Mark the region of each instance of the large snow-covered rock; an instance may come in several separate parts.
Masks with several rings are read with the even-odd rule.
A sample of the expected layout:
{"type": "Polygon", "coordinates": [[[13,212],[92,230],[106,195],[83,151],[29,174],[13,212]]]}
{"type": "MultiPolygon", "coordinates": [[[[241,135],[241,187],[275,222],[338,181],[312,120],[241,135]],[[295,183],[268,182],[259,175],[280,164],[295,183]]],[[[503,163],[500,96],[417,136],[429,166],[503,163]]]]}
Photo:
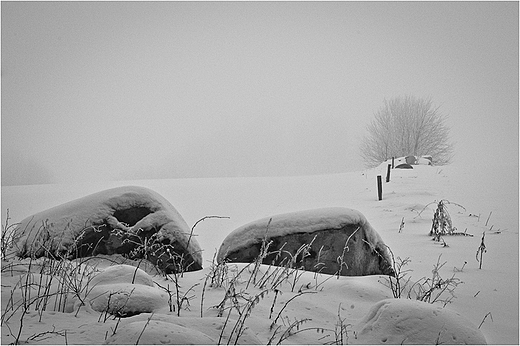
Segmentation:
{"type": "Polygon", "coordinates": [[[358,344],[431,344],[439,345],[446,344],[487,344],[485,337],[475,325],[456,312],[447,308],[415,300],[405,299],[384,299],[375,304],[356,327],[357,336],[353,343],[358,344]]]}
{"type": "Polygon", "coordinates": [[[22,257],[39,257],[43,256],[69,259],[100,254],[123,254],[130,258],[144,258],[150,261],[166,272],[198,270],[202,268],[202,256],[199,244],[191,235],[189,227],[175,208],[164,198],[156,192],[142,187],[126,186],[103,191],[63,204],[28,217],[19,224],[15,231],[15,243],[17,254],[22,257]]]}
{"type": "Polygon", "coordinates": [[[306,270],[345,276],[354,276],[380,274],[393,275],[391,260],[388,249],[379,235],[360,212],[352,209],[337,207],[302,211],[268,217],[250,223],[236,229],[227,236],[220,247],[217,258],[220,261],[251,263],[257,258],[262,250],[263,244],[268,245],[268,254],[264,256],[262,263],[283,266],[288,265],[302,267],[306,270]]]}

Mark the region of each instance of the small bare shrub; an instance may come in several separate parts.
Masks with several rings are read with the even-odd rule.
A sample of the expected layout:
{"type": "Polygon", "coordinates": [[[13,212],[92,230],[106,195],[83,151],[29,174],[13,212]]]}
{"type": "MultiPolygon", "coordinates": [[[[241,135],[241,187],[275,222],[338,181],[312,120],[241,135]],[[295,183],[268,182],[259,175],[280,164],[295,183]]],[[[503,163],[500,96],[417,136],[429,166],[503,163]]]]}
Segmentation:
{"type": "Polygon", "coordinates": [[[480,329],[483,324],[488,316],[490,317],[492,322],[493,322],[493,318],[491,312],[488,312],[484,317],[480,324],[479,323],[478,329],[480,329]]]}
{"type": "Polygon", "coordinates": [[[402,233],[401,232],[404,228],[405,224],[405,220],[404,217],[403,217],[400,224],[399,228],[398,233],[402,233]]]}
{"type": "MultiPolygon", "coordinates": [[[[285,340],[292,336],[301,332],[315,330],[318,328],[309,328],[301,329],[301,326],[307,322],[312,321],[311,319],[307,318],[297,319],[293,322],[288,321],[288,325],[286,329],[282,332],[276,344],[279,345],[285,340]]],[[[266,345],[271,345],[273,340],[274,340],[282,326],[277,326],[277,327],[268,341],[266,345]]]]}
{"type": "Polygon", "coordinates": [[[486,247],[484,241],[485,235],[485,231],[484,231],[482,236],[481,243],[478,249],[477,248],[476,259],[478,263],[479,261],[479,269],[481,269],[482,265],[483,253],[487,252],[486,247]],[[480,260],[479,257],[479,253],[480,255],[480,260]]]}
{"type": "MultiPolygon", "coordinates": [[[[462,283],[461,279],[456,278],[454,273],[450,278],[444,279],[440,276],[440,271],[447,262],[440,263],[441,255],[439,255],[436,263],[433,267],[431,277],[423,277],[412,283],[409,273],[413,270],[404,270],[402,269],[412,261],[408,258],[402,259],[398,256],[396,261],[392,252],[390,251],[393,262],[393,268],[395,273],[395,277],[389,276],[384,278],[379,282],[390,289],[394,298],[407,298],[421,301],[433,304],[440,301],[444,306],[451,302],[455,296],[454,292],[458,285],[462,283]]],[[[462,271],[462,269],[458,270],[455,267],[454,272],[462,271]]]]}
{"type": "MultiPolygon", "coordinates": [[[[7,209],[6,212],[5,224],[2,225],[1,235],[0,242],[0,247],[2,263],[8,260],[9,250],[12,246],[14,241],[14,232],[19,223],[11,224],[10,223],[9,209],[7,209]]],[[[2,267],[3,269],[3,264],[2,267]]]]}
{"type": "Polygon", "coordinates": [[[229,334],[228,339],[228,344],[231,342],[236,345],[247,328],[245,325],[246,320],[250,317],[253,310],[260,301],[265,298],[269,291],[268,289],[263,290],[256,294],[250,294],[242,290],[238,292],[236,290],[236,276],[230,283],[229,287],[226,291],[224,299],[217,305],[212,307],[218,309],[218,317],[222,317],[225,311],[228,310],[227,316],[220,334],[218,344],[220,344],[229,321],[232,312],[234,309],[238,313],[238,317],[229,334]],[[226,306],[228,301],[230,301],[230,305],[226,306]]]}
{"type": "Polygon", "coordinates": [[[424,277],[415,282],[410,288],[408,295],[409,299],[414,299],[433,304],[440,301],[445,306],[452,301],[455,296],[454,292],[458,285],[462,283],[461,279],[456,278],[454,273],[450,278],[443,279],[440,274],[441,269],[447,262],[440,263],[441,255],[439,255],[438,259],[432,270],[432,276],[428,278],[424,277]]]}
{"type": "Polygon", "coordinates": [[[339,256],[338,255],[337,260],[339,267],[339,268],[337,272],[337,278],[339,279],[343,266],[348,269],[348,267],[347,263],[344,262],[344,258],[345,252],[349,251],[348,243],[349,241],[360,228],[359,225],[354,232],[349,236],[345,242],[343,250],[341,256],[339,256]]]}
{"type": "MultiPolygon", "coordinates": [[[[452,235],[457,234],[455,226],[453,228],[451,217],[447,209],[447,204],[452,204],[466,210],[463,206],[451,202],[447,200],[441,199],[437,204],[432,221],[432,226],[429,235],[432,236],[435,241],[441,241],[441,236],[448,235],[452,235]]],[[[430,202],[425,208],[431,204],[430,202]]]]}
{"type": "Polygon", "coordinates": [[[173,291],[170,288],[169,284],[165,287],[154,281],[157,285],[167,293],[169,297],[169,306],[170,312],[177,312],[177,316],[181,317],[180,316],[180,312],[183,308],[189,311],[190,301],[196,297],[189,294],[195,287],[199,285],[198,283],[193,285],[183,292],[180,285],[178,275],[172,274],[174,275],[167,275],[167,277],[174,282],[173,291]],[[174,301],[173,296],[176,296],[174,301]]]}
{"type": "Polygon", "coordinates": [[[383,278],[384,281],[378,281],[385,286],[391,289],[392,294],[394,298],[400,298],[402,297],[410,282],[411,278],[408,274],[412,271],[409,269],[404,270],[403,268],[411,262],[409,257],[402,259],[398,256],[396,260],[392,251],[388,248],[390,253],[392,257],[393,269],[395,276],[388,275],[383,278]]]}

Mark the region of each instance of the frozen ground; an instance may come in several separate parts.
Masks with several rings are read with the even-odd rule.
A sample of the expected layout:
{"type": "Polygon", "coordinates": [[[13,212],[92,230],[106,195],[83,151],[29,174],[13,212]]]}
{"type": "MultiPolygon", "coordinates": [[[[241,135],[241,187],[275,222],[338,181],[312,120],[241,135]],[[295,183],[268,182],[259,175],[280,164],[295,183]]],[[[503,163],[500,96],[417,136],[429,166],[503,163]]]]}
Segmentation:
{"type": "MultiPolygon", "coordinates": [[[[226,216],[230,219],[206,219],[195,228],[203,252],[205,270],[185,274],[179,282],[184,291],[197,284],[190,293],[189,310],[180,310],[180,319],[175,321],[177,312],[170,314],[168,304],[154,313],[153,323],[145,324],[150,314],[144,314],[121,320],[105,318],[92,309],[80,308],[78,314],[45,311],[42,318],[32,310],[26,317],[19,341],[24,341],[38,333],[56,331],[33,338],[39,343],[99,344],[105,342],[135,343],[141,330],[151,327],[139,342],[149,342],[151,335],[169,328],[176,329],[154,340],[186,340],[179,336],[191,332],[199,344],[218,339],[228,311],[218,319],[218,309],[210,307],[220,304],[225,294],[224,288],[202,288],[213,257],[223,239],[234,229],[255,220],[277,214],[324,207],[344,207],[356,209],[364,215],[397,257],[410,258],[411,262],[406,266],[413,281],[432,276],[432,269],[441,254],[443,266],[439,274],[446,279],[454,275],[463,282],[454,290],[455,296],[447,306],[450,312],[464,316],[458,319],[452,315],[446,321],[459,321],[461,325],[449,324],[462,335],[462,326],[469,325],[479,329],[490,344],[518,344],[518,273],[518,170],[515,166],[476,165],[472,167],[454,165],[443,167],[415,166],[413,170],[393,170],[391,180],[383,185],[383,201],[377,201],[376,175],[381,174],[385,178],[386,166],[366,171],[332,175],[270,178],[240,178],[157,180],[81,184],[2,187],[2,222],[5,223],[5,210],[9,207],[12,224],[29,215],[85,195],[116,186],[135,185],[147,187],[159,193],[171,202],[190,226],[206,215],[226,216]],[[428,234],[436,205],[432,203],[424,211],[425,205],[443,199],[465,206],[465,210],[452,204],[447,204],[454,226],[461,232],[465,231],[474,237],[454,236],[443,237],[448,246],[432,241],[428,234]],[[487,251],[483,256],[482,270],[475,258],[484,230],[487,251]],[[404,217],[404,229],[398,231],[404,217]],[[200,333],[194,335],[192,329],[197,329],[200,333]]],[[[373,306],[393,295],[382,283],[384,276],[329,278],[305,272],[298,280],[300,286],[308,283],[321,284],[317,293],[297,295],[289,285],[283,285],[271,315],[275,291],[262,295],[244,324],[249,328],[240,341],[244,343],[267,343],[278,325],[280,331],[271,342],[276,344],[293,322],[308,319],[297,327],[304,330],[286,339],[284,343],[306,344],[332,342],[339,321],[338,312],[348,333],[348,343],[375,342],[373,338],[361,338],[362,325],[373,306]],[[282,310],[274,328],[269,328],[275,317],[282,310]],[[326,329],[318,334],[316,328],[326,329]],[[294,297],[284,309],[284,304],[294,297]]],[[[11,318],[9,328],[2,324],[2,343],[12,343],[20,328],[16,318],[11,318]]],[[[378,340],[382,343],[399,343],[395,330],[379,330],[378,340]]],[[[13,284],[15,276],[2,272],[2,313],[5,306],[6,285],[13,284]]],[[[434,323],[422,327],[438,337],[445,337],[434,323]]],[[[156,276],[155,281],[161,285],[174,284],[156,276]]],[[[251,289],[247,292],[253,297],[262,293],[260,289],[251,289]]],[[[241,268],[232,266],[229,274],[241,268]]],[[[100,263],[96,269],[101,269],[108,264],[100,263]]],[[[230,321],[238,319],[234,311],[230,321]]],[[[236,289],[246,289],[244,282],[236,289]]],[[[423,343],[436,343],[424,338],[423,343]]],[[[220,343],[228,343],[224,336],[220,343]]]]}

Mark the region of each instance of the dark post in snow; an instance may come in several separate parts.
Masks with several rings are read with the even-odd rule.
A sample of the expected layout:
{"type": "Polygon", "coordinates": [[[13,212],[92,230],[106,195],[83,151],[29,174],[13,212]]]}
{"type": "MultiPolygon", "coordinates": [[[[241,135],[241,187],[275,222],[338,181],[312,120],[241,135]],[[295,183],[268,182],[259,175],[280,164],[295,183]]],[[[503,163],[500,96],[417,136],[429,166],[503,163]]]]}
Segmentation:
{"type": "Polygon", "coordinates": [[[378,200],[382,200],[382,179],[381,175],[378,175],[377,177],[378,193],[378,200]]]}
{"type": "Polygon", "coordinates": [[[387,183],[390,182],[390,174],[391,166],[392,165],[388,164],[387,171],[386,181],[387,183]]]}
{"type": "Polygon", "coordinates": [[[391,168],[394,169],[394,161],[395,157],[392,157],[392,161],[391,168]]]}

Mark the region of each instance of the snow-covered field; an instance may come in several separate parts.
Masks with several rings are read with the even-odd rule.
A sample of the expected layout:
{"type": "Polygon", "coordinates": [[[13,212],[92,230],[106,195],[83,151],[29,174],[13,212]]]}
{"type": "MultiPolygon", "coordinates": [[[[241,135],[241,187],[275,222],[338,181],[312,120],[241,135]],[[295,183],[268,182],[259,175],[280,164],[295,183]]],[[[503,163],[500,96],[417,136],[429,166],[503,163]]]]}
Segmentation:
{"type": "MultiPolygon", "coordinates": [[[[230,217],[205,219],[194,229],[203,252],[205,268],[201,271],[185,273],[178,281],[181,295],[186,293],[181,311],[171,312],[166,291],[157,289],[153,293],[146,293],[159,285],[173,289],[174,283],[158,276],[154,277],[155,285],[142,285],[141,299],[155,312],[121,319],[109,317],[88,307],[72,306],[69,312],[57,312],[49,308],[41,315],[33,309],[27,312],[20,329],[20,311],[2,325],[2,344],[11,343],[17,338],[21,342],[56,344],[67,344],[138,343],[234,343],[233,326],[242,327],[237,310],[226,309],[220,318],[218,305],[224,298],[231,279],[244,265],[228,265],[228,278],[223,287],[210,287],[205,278],[211,271],[211,261],[225,237],[236,228],[255,220],[277,214],[326,207],[345,207],[359,210],[377,231],[396,257],[412,260],[402,270],[410,270],[411,283],[432,275],[432,270],[438,259],[445,264],[438,272],[443,279],[456,278],[463,282],[456,286],[453,298],[441,312],[443,302],[417,309],[410,300],[394,303],[383,299],[394,298],[384,276],[340,277],[302,273],[292,291],[291,280],[272,290],[247,285],[252,267],[245,269],[235,287],[241,309],[251,308],[251,313],[242,317],[246,330],[237,343],[267,343],[320,344],[337,342],[350,343],[457,343],[470,334],[477,328],[490,344],[519,344],[518,181],[518,171],[513,166],[453,165],[443,167],[415,166],[413,170],[392,170],[391,182],[383,184],[383,201],[377,201],[376,175],[381,174],[385,180],[386,168],[385,163],[377,169],[333,175],[292,177],[155,180],[80,184],[2,187],[2,221],[5,225],[5,211],[9,207],[10,223],[15,223],[34,213],[98,191],[118,186],[137,185],[152,189],[170,201],[190,226],[205,216],[215,215],[230,217]],[[441,199],[447,200],[453,226],[474,236],[445,236],[445,243],[432,241],[428,234],[436,204],[441,199]],[[475,257],[484,231],[486,248],[481,269],[475,257]],[[391,328],[391,319],[402,328],[391,328]],[[430,311],[439,318],[431,319],[430,311]],[[398,232],[403,219],[404,227],[398,232]]],[[[20,272],[2,271],[2,316],[10,298],[10,290],[20,279],[20,272]]],[[[107,261],[98,263],[96,271],[108,266],[107,261]]],[[[271,269],[262,265],[259,275],[271,269]]],[[[445,291],[444,299],[452,296],[445,291]]]]}

